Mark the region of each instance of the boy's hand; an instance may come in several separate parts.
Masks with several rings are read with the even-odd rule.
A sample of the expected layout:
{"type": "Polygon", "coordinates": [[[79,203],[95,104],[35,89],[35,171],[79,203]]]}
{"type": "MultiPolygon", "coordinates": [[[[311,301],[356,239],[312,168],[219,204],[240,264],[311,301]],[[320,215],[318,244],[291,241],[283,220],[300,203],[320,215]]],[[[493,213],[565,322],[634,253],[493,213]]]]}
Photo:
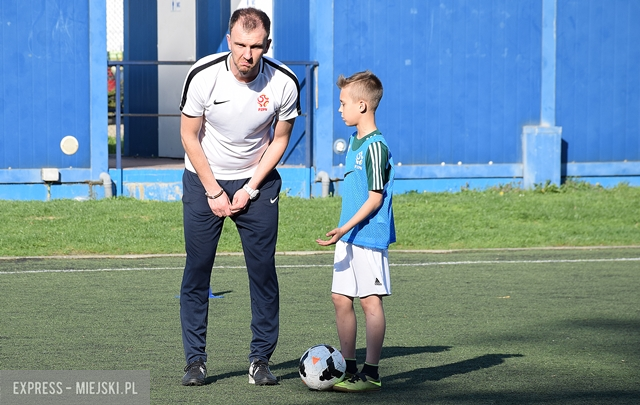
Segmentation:
{"type": "Polygon", "coordinates": [[[327,233],[326,236],[330,238],[331,239],[327,240],[317,239],[316,241],[319,245],[324,246],[328,246],[336,243],[346,232],[343,231],[339,228],[335,228],[327,233]]]}

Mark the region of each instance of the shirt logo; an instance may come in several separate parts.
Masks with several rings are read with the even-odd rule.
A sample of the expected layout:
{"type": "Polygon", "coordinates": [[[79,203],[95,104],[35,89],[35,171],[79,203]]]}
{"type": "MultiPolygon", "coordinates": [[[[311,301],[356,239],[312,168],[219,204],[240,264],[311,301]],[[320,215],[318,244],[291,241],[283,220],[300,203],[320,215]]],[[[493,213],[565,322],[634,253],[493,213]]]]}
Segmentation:
{"type": "Polygon", "coordinates": [[[362,169],[363,159],[364,161],[364,155],[363,151],[361,151],[356,155],[355,162],[355,168],[360,169],[362,169]]]}
{"type": "Polygon", "coordinates": [[[269,99],[266,95],[262,94],[258,97],[257,101],[258,105],[258,111],[267,111],[267,108],[266,108],[269,103],[269,99]]]}
{"type": "Polygon", "coordinates": [[[222,101],[214,100],[213,104],[216,105],[217,105],[229,102],[231,100],[226,100],[222,101]]]}

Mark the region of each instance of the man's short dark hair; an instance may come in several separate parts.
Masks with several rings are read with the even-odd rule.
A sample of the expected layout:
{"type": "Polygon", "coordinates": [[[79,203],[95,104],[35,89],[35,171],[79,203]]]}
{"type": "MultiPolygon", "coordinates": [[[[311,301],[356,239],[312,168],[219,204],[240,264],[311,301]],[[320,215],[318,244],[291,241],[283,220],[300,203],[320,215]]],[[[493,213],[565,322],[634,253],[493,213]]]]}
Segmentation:
{"type": "Polygon", "coordinates": [[[268,38],[270,34],[270,27],[271,23],[269,18],[265,12],[261,10],[252,7],[242,8],[235,10],[230,19],[229,24],[229,33],[236,23],[241,20],[243,29],[248,32],[252,31],[261,26],[265,29],[268,38]]]}

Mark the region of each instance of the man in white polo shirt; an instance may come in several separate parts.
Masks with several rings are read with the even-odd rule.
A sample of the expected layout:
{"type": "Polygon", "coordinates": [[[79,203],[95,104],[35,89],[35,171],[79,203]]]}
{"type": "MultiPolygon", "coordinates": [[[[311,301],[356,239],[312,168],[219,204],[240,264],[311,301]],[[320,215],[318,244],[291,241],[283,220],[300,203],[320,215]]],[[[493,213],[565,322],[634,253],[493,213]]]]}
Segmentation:
{"type": "Polygon", "coordinates": [[[196,62],[185,79],[180,106],[181,112],[181,138],[186,153],[183,180],[183,206],[186,261],[180,293],[182,336],[187,365],[182,385],[201,385],[205,383],[207,354],[206,343],[209,286],[217,246],[225,218],[230,217],[236,224],[242,243],[249,279],[252,312],[251,329],[253,334],[249,356],[249,382],[258,385],[274,385],[278,382],[269,369],[268,362],[276,346],[279,332],[279,289],[275,266],[275,252],[278,222],[278,198],[282,181],[275,168],[286,150],[295,119],[300,113],[298,80],[291,70],[281,63],[264,55],[270,47],[270,20],[265,13],[254,8],[237,9],[231,16],[227,38],[230,51],[207,56],[196,62]]]}

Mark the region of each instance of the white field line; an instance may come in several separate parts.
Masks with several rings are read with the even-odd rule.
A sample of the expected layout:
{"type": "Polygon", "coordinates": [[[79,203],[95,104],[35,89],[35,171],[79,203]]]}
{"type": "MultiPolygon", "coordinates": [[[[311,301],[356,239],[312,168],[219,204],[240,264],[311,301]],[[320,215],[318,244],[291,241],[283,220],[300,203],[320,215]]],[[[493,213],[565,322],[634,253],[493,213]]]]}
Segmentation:
{"type": "MultiPolygon", "coordinates": [[[[467,249],[416,250],[404,250],[394,249],[390,250],[390,254],[397,253],[438,254],[483,252],[492,251],[498,252],[501,251],[536,251],[540,250],[545,251],[553,251],[558,250],[562,251],[571,250],[602,250],[625,249],[639,249],[640,245],[629,245],[625,246],[570,246],[548,247],[514,248],[489,248],[467,249]]],[[[21,259],[41,259],[43,260],[68,259],[132,259],[174,257],[186,257],[186,253],[175,253],[171,254],[136,254],[114,255],[68,255],[46,256],[0,256],[0,261],[9,261],[21,259]]],[[[333,255],[333,251],[326,250],[324,251],[282,251],[276,252],[276,256],[298,256],[321,255],[333,255]]],[[[216,256],[242,256],[243,252],[218,252],[216,256]]]]}
{"type": "MultiPolygon", "coordinates": [[[[640,257],[634,257],[630,258],[616,258],[594,259],[559,259],[537,260],[500,260],[478,261],[429,262],[427,263],[408,263],[398,264],[390,263],[390,267],[415,267],[438,266],[472,265],[495,264],[540,264],[563,263],[583,263],[640,261],[640,257]]],[[[129,267],[127,268],[78,269],[48,269],[17,271],[0,271],[0,275],[17,274],[67,273],[94,272],[136,271],[178,270],[182,270],[184,267],[129,267]]],[[[330,267],[333,265],[301,265],[277,265],[278,268],[311,268],[330,267]]],[[[213,269],[244,269],[246,266],[214,266],[213,269]]]]}

